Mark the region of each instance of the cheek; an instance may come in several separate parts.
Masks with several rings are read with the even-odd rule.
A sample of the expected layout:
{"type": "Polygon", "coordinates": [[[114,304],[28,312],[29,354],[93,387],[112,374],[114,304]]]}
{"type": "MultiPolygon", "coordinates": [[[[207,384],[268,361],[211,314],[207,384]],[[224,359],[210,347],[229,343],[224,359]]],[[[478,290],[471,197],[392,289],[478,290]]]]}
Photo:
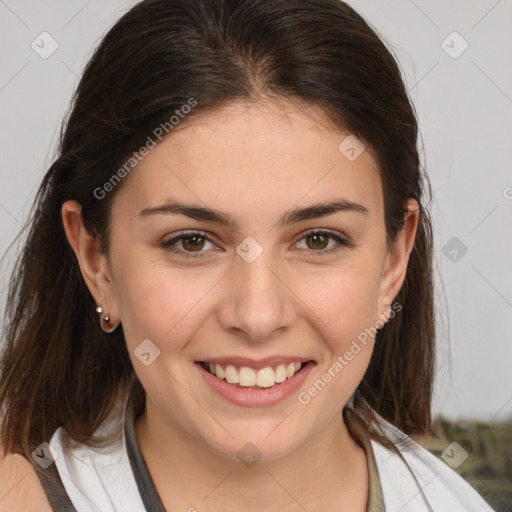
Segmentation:
{"type": "Polygon", "coordinates": [[[309,287],[314,295],[314,304],[309,305],[318,317],[314,320],[318,331],[322,331],[323,345],[322,355],[316,378],[309,388],[305,389],[299,397],[300,403],[314,403],[313,407],[320,421],[328,421],[332,414],[346,403],[363,378],[371,358],[374,344],[375,311],[378,297],[378,283],[375,277],[371,278],[369,273],[362,279],[358,273],[353,272],[328,281],[330,285],[323,287],[323,292],[317,288],[309,287]]]}
{"type": "Polygon", "coordinates": [[[126,254],[119,262],[116,275],[116,287],[119,307],[128,346],[132,349],[144,339],[149,338],[162,349],[174,351],[179,348],[179,340],[188,340],[197,328],[197,320],[201,315],[202,309],[207,302],[207,295],[218,280],[218,276],[212,272],[186,269],[181,270],[167,266],[161,262],[152,262],[149,257],[126,254]]]}
{"type": "Polygon", "coordinates": [[[379,259],[360,253],[358,257],[350,260],[350,264],[331,271],[321,279],[307,279],[301,292],[304,297],[308,297],[308,308],[316,314],[310,317],[322,334],[326,350],[319,369],[321,374],[317,389],[310,390],[314,394],[325,386],[329,389],[323,398],[340,403],[345,403],[364,375],[372,355],[375,332],[376,313],[379,296],[380,274],[379,259]]]}
{"type": "Polygon", "coordinates": [[[333,344],[342,346],[348,337],[355,336],[363,329],[372,325],[375,321],[375,314],[378,303],[380,284],[380,268],[376,261],[368,261],[362,256],[345,265],[330,269],[316,276],[310,275],[304,278],[300,288],[300,296],[308,306],[309,310],[317,316],[325,326],[333,344]]]}

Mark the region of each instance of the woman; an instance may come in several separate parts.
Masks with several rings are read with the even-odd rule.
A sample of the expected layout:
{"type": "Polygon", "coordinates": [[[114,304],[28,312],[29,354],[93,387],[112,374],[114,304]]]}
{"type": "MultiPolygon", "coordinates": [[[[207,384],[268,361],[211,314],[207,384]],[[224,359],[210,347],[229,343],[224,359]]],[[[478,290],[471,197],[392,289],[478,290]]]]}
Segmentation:
{"type": "Polygon", "coordinates": [[[337,0],[143,0],[122,17],[105,36],[83,73],[61,138],[60,153],[46,175],[38,193],[27,241],[11,283],[0,389],[4,467],[13,467],[4,492],[9,507],[41,511],[41,503],[58,511],[267,510],[350,511],[491,510],[477,493],[443,462],[418,446],[411,438],[429,431],[434,363],[434,321],[431,263],[432,237],[417,149],[417,122],[394,58],[368,24],[352,8],[337,0]]]}

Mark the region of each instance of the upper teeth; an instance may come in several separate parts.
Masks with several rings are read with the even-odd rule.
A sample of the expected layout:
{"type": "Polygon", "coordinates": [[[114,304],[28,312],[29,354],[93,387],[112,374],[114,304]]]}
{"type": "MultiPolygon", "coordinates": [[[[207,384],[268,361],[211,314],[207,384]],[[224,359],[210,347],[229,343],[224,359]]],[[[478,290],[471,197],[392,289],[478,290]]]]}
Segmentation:
{"type": "Polygon", "coordinates": [[[232,365],[228,365],[223,368],[221,365],[214,363],[209,363],[209,367],[212,374],[216,375],[220,379],[224,379],[231,384],[239,384],[244,387],[258,386],[267,388],[273,386],[277,383],[284,382],[286,379],[291,377],[301,369],[301,362],[292,362],[287,364],[281,364],[275,367],[265,367],[257,370],[243,366],[238,369],[232,365]]]}

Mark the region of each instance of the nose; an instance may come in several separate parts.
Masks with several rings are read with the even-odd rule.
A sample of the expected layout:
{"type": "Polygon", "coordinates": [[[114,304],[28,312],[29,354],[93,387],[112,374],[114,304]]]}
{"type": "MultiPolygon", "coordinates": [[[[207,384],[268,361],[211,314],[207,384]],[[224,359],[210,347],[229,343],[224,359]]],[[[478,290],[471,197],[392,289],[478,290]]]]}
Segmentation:
{"type": "Polygon", "coordinates": [[[229,273],[229,283],[226,289],[226,294],[220,302],[217,311],[219,320],[223,328],[230,331],[242,331],[251,342],[263,342],[281,334],[283,330],[292,325],[296,320],[295,296],[283,270],[272,257],[270,250],[265,250],[252,264],[237,255],[233,270],[229,273]]]}

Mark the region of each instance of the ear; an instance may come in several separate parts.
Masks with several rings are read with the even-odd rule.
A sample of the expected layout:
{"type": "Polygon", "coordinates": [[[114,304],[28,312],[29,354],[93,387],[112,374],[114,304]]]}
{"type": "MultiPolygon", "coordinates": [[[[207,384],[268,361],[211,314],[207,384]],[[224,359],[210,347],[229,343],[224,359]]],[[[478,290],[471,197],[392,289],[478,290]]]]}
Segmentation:
{"type": "Polygon", "coordinates": [[[120,321],[111,273],[109,268],[107,256],[101,252],[99,239],[88,231],[83,224],[82,208],[79,202],[70,200],[63,203],[61,211],[62,218],[67,239],[75,254],[84,280],[96,303],[109,313],[112,324],[120,321]]]}
{"type": "Polygon", "coordinates": [[[397,236],[396,240],[386,255],[381,276],[381,281],[378,310],[377,314],[381,313],[381,317],[388,318],[389,307],[400,290],[405,279],[409,257],[414,245],[419,218],[419,206],[416,200],[410,198],[406,203],[407,212],[405,216],[404,226],[397,236]]]}

